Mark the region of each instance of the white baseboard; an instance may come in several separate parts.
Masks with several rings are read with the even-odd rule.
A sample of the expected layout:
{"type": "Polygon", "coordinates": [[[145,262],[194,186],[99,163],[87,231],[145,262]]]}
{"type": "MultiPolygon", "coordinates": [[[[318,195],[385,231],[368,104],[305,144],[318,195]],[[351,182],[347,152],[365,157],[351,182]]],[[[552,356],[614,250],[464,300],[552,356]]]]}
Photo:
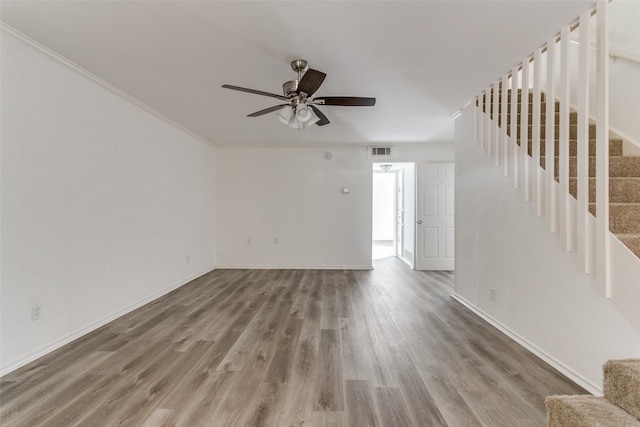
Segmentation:
{"type": "Polygon", "coordinates": [[[195,279],[216,269],[213,267],[209,269],[173,284],[164,289],[122,309],[95,322],[74,332],[69,335],[19,359],[9,363],[7,365],[0,368],[0,377],[5,375],[67,344],[105,325],[110,322],[131,312],[138,308],[151,302],[186,284],[195,279]]]}
{"type": "Polygon", "coordinates": [[[217,265],[215,269],[244,269],[267,270],[275,269],[294,270],[373,270],[373,265],[361,265],[351,266],[339,265],[333,266],[329,265],[313,266],[312,265],[306,266],[296,266],[274,265],[248,265],[244,266],[232,265],[217,265]]]}
{"type": "Polygon", "coordinates": [[[545,352],[532,343],[509,328],[462,297],[454,293],[451,295],[453,299],[465,306],[484,320],[521,345],[525,348],[530,351],[584,389],[596,396],[602,396],[602,390],[600,386],[593,383],[560,361],[545,352]]]}
{"type": "Polygon", "coordinates": [[[411,269],[415,269],[413,264],[411,260],[403,256],[399,255],[400,256],[397,256],[400,260],[406,263],[411,269]]]}

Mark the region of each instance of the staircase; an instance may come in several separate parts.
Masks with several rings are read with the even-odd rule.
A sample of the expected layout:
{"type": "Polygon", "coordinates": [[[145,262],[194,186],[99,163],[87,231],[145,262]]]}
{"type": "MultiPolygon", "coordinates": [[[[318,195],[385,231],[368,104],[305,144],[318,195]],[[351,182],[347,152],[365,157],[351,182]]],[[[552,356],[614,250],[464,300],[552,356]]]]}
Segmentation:
{"type": "Polygon", "coordinates": [[[603,367],[603,379],[604,397],[600,397],[588,395],[564,396],[550,396],[545,399],[545,403],[547,410],[547,422],[549,427],[587,427],[591,426],[612,427],[625,427],[640,426],[640,359],[628,359],[624,360],[610,360],[603,367]]]}
{"type": "MultiPolygon", "coordinates": [[[[612,136],[609,139],[609,187],[610,231],[640,259],[640,156],[624,156],[623,151],[623,140],[612,136]]],[[[569,119],[569,187],[571,195],[576,198],[577,188],[577,113],[571,111],[569,119]]],[[[589,124],[589,131],[589,200],[590,212],[595,216],[595,203],[596,191],[595,180],[596,124],[589,124]]],[[[540,131],[540,166],[544,169],[546,163],[545,154],[546,134],[545,124],[546,116],[546,107],[545,96],[542,92],[541,104],[540,131]]],[[[532,157],[532,138],[533,134],[532,105],[532,94],[529,94],[528,139],[528,154],[532,157]]],[[[559,102],[555,101],[555,152],[559,153],[559,102]]],[[[517,145],[521,146],[520,139],[520,126],[521,90],[518,94],[517,129],[517,145]]],[[[511,90],[507,92],[507,135],[510,135],[511,90]]],[[[556,181],[558,181],[559,169],[558,157],[555,157],[554,164],[556,181]]],[[[488,108],[493,120],[493,90],[488,108]]],[[[498,104],[500,110],[501,103],[501,92],[498,92],[498,104]]],[[[502,127],[501,114],[498,114],[498,126],[502,127]]],[[[486,102],[483,102],[483,111],[487,110],[486,102]]]]}

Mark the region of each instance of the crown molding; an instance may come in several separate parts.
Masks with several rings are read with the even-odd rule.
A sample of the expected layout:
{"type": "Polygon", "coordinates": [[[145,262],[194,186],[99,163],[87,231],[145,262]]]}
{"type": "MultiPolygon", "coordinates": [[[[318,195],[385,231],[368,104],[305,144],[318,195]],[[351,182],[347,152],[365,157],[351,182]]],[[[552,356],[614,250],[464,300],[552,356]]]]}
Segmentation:
{"type": "Polygon", "coordinates": [[[214,147],[218,146],[214,142],[192,131],[145,103],[96,75],[67,58],[9,25],[0,21],[0,30],[10,35],[32,47],[65,66],[71,70],[133,105],[152,115],[158,119],[203,143],[214,147]]]}

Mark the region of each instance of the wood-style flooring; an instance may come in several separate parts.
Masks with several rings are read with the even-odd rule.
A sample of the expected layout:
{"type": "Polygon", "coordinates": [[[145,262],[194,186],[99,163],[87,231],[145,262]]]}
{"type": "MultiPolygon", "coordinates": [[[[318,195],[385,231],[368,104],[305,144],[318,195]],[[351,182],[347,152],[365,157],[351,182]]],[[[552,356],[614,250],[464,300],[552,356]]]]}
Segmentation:
{"type": "Polygon", "coordinates": [[[532,354],[496,330],[451,298],[454,273],[413,271],[393,257],[376,260],[374,271],[320,270],[216,270],[26,366],[0,379],[0,426],[278,426],[545,426],[545,395],[587,393],[532,354]]]}

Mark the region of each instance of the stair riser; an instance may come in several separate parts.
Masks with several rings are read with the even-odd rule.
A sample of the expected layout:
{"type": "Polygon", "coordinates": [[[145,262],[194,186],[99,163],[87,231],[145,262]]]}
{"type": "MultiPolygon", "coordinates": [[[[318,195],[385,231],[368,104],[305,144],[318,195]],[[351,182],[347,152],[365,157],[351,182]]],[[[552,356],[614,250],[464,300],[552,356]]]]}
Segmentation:
{"type": "MultiPolygon", "coordinates": [[[[522,93],[519,88],[517,94],[517,100],[519,104],[522,99],[522,93]]],[[[490,90],[489,99],[492,103],[494,100],[494,90],[490,90]]],[[[529,91],[528,96],[529,102],[532,102],[534,93],[530,92],[529,91]]],[[[512,93],[509,89],[507,95],[507,99],[509,102],[512,98],[512,93]]],[[[498,99],[500,102],[503,98],[501,89],[498,92],[498,99]]],[[[541,100],[544,101],[546,98],[546,94],[543,92],[541,92],[540,95],[541,100]]],[[[481,102],[485,102],[487,96],[483,94],[481,102]]]]}
{"type": "MultiPolygon", "coordinates": [[[[609,208],[610,215],[609,216],[610,228],[609,228],[612,233],[630,233],[635,234],[640,233],[640,221],[637,220],[640,218],[640,204],[614,204],[610,203],[609,208]]],[[[590,213],[597,217],[597,213],[595,203],[590,203],[589,208],[590,213]]]]}
{"type": "MultiPolygon", "coordinates": [[[[609,200],[613,203],[640,203],[640,178],[612,178],[609,182],[609,200]]],[[[589,183],[589,200],[593,202],[596,197],[596,182],[595,178],[590,178],[589,183]]],[[[570,194],[577,198],[577,178],[570,178],[569,185],[570,194]]]]}
{"type": "MultiPolygon", "coordinates": [[[[577,140],[578,136],[578,125],[569,125],[569,140],[577,140]]],[[[596,139],[596,125],[592,124],[589,126],[588,139],[596,139]]],[[[546,128],[543,124],[540,127],[540,140],[546,140],[546,128]]],[[[554,138],[557,139],[560,137],[560,131],[559,126],[554,126],[554,138]]],[[[533,130],[531,126],[529,126],[527,135],[528,139],[533,139],[533,130]]],[[[519,142],[520,140],[521,130],[519,126],[516,135],[519,142]]],[[[510,128],[507,133],[510,134],[510,128]]]]}
{"type": "MultiPolygon", "coordinates": [[[[569,118],[569,123],[574,125],[577,124],[577,113],[571,112],[569,118]]],[[[546,123],[546,114],[543,112],[541,112],[540,120],[540,124],[545,125],[546,123]]],[[[554,123],[557,125],[559,124],[560,116],[559,112],[555,113],[554,123]]],[[[531,125],[533,122],[533,116],[531,112],[529,112],[527,124],[531,125]]],[[[507,115],[507,123],[510,127],[512,121],[511,120],[511,115],[507,115]]],[[[519,127],[521,122],[520,120],[520,116],[518,113],[516,122],[519,127]]],[[[501,117],[499,117],[499,122],[501,122],[501,117]]]]}
{"type": "MultiPolygon", "coordinates": [[[[640,157],[636,156],[628,156],[624,157],[610,157],[609,166],[609,177],[640,177],[640,157]]],[[[569,157],[569,177],[577,177],[577,157],[569,157]]],[[[596,157],[589,157],[589,177],[595,177],[595,169],[596,157]]],[[[559,176],[559,168],[558,157],[556,157],[554,164],[554,176],[559,176]]],[[[545,164],[545,157],[541,157],[540,165],[544,168],[545,164]]]]}
{"type": "MultiPolygon", "coordinates": [[[[623,141],[620,139],[611,139],[609,142],[609,156],[623,156],[623,141]]],[[[577,140],[569,140],[569,156],[577,156],[577,140]]],[[[596,156],[596,144],[595,140],[589,140],[589,156],[596,156]]],[[[543,155],[546,147],[546,141],[540,141],[540,151],[543,155]]],[[[559,147],[560,143],[556,140],[554,144],[555,153],[559,153],[559,147]]],[[[529,153],[531,156],[533,142],[529,141],[528,143],[529,147],[529,153]]]]}
{"type": "Polygon", "coordinates": [[[640,233],[640,221],[638,220],[640,217],[640,204],[610,204],[609,208],[610,210],[610,231],[613,233],[640,233]]]}
{"type": "Polygon", "coordinates": [[[640,420],[640,361],[636,360],[611,360],[604,364],[603,370],[604,378],[603,385],[604,397],[633,416],[640,420]]]}
{"type": "MultiPolygon", "coordinates": [[[[494,108],[492,103],[488,108],[484,105],[482,111],[486,113],[488,111],[493,115],[494,108]]],[[[540,105],[541,111],[541,115],[546,113],[547,102],[541,102],[540,105]]],[[[522,108],[522,104],[518,103],[516,110],[518,115],[520,115],[522,108]]],[[[533,108],[531,101],[528,106],[528,111],[531,116],[533,108]]],[[[554,110],[558,115],[560,110],[557,102],[554,110]]],[[[511,106],[509,102],[507,105],[507,111],[509,115],[511,111],[511,106]]],[[[498,112],[501,113],[502,109],[501,103],[498,106],[498,112]]]]}

